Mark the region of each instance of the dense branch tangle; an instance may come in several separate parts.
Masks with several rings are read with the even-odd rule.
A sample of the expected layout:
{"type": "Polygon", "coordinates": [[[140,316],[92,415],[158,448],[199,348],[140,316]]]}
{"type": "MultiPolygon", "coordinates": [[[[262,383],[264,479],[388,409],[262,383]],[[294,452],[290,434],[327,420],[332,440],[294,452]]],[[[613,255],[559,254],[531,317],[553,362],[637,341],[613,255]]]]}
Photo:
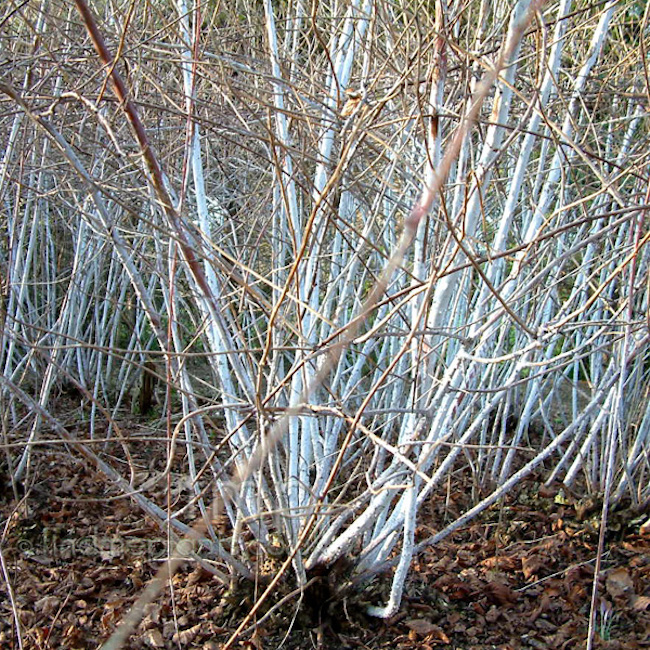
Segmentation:
{"type": "MultiPolygon", "coordinates": [[[[330,3],[195,4],[176,0],[172,14],[109,1],[94,8],[93,20],[106,49],[98,60],[80,20],[62,4],[8,3],[1,38],[15,60],[2,70],[4,155],[1,167],[5,436],[22,422],[28,397],[41,406],[32,413],[21,454],[6,453],[16,478],[23,478],[56,390],[73,385],[89,409],[87,444],[102,433],[120,440],[132,487],[141,488],[126,436],[116,434],[121,412],[135,399],[139,375],[159,378],[161,425],[174,440],[166,472],[182,460],[222,570],[252,575],[256,569],[248,547],[289,558],[298,585],[307,583],[309,571],[347,556],[358,584],[397,563],[389,604],[371,612],[388,617],[397,607],[413,549],[435,542],[467,519],[458,520],[430,540],[414,539],[418,508],[457,468],[470,473],[485,497],[467,516],[474,516],[533,469],[552,479],[639,502],[648,498],[646,477],[648,284],[646,81],[637,44],[647,45],[647,27],[632,1],[597,5],[566,0],[531,9],[528,3],[381,3],[371,0],[330,3]],[[220,495],[231,533],[221,537],[208,520],[211,490],[220,495]]],[[[160,518],[188,524],[188,503],[160,518]]]]}

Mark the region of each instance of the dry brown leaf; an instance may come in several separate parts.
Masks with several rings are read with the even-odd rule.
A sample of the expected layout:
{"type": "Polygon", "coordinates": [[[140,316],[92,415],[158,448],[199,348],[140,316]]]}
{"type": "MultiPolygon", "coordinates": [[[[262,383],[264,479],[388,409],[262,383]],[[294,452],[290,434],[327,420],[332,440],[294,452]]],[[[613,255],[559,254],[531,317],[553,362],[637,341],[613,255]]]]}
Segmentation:
{"type": "Polygon", "coordinates": [[[450,644],[451,642],[449,638],[445,633],[440,627],[436,626],[436,630],[433,631],[430,636],[434,639],[440,641],[445,644],[450,644]]]}
{"type": "Polygon", "coordinates": [[[84,598],[92,594],[96,590],[97,586],[93,580],[89,576],[84,576],[79,583],[78,587],[74,591],[75,596],[82,598],[84,598]]]}
{"type": "Polygon", "coordinates": [[[438,631],[442,631],[438,626],[429,621],[424,618],[413,618],[408,621],[404,621],[404,624],[411,630],[420,636],[428,636],[438,631]]]}
{"type": "Polygon", "coordinates": [[[101,626],[104,631],[110,630],[115,623],[121,618],[121,608],[125,602],[124,598],[107,602],[104,606],[104,611],[100,620],[101,626]]]}
{"type": "Polygon", "coordinates": [[[496,622],[499,618],[501,614],[500,610],[496,606],[492,606],[488,611],[485,616],[487,622],[492,624],[496,622]]]}
{"type": "Polygon", "coordinates": [[[496,582],[489,582],[484,589],[485,592],[492,601],[500,605],[509,605],[515,603],[519,596],[508,586],[502,583],[496,582]]]}
{"type": "Polygon", "coordinates": [[[54,614],[58,610],[61,601],[58,597],[49,595],[51,596],[45,596],[34,603],[35,610],[47,616],[54,614]]]}
{"type": "Polygon", "coordinates": [[[70,624],[63,630],[63,636],[66,642],[65,647],[76,648],[81,641],[82,635],[80,628],[75,624],[70,624]]]}
{"type": "Polygon", "coordinates": [[[526,580],[528,580],[537,574],[542,565],[541,559],[536,555],[531,555],[533,556],[523,557],[521,562],[522,564],[522,571],[524,576],[526,580]]]}
{"type": "Polygon", "coordinates": [[[626,568],[618,567],[609,571],[606,578],[606,587],[607,591],[612,598],[616,598],[624,595],[631,596],[634,592],[634,587],[632,579],[626,568]]]}
{"type": "Polygon", "coordinates": [[[508,556],[495,556],[484,559],[480,564],[487,569],[498,569],[504,571],[513,571],[519,568],[520,563],[519,559],[508,556]]]}
{"type": "Polygon", "coordinates": [[[179,631],[179,632],[173,635],[172,640],[179,643],[181,645],[188,645],[194,640],[201,630],[203,624],[199,623],[187,629],[179,631]]]}
{"type": "Polygon", "coordinates": [[[588,596],[588,592],[587,583],[583,582],[576,582],[574,583],[570,583],[570,585],[567,589],[567,599],[572,605],[579,607],[580,603],[584,602],[588,596]]]}
{"type": "Polygon", "coordinates": [[[140,624],[140,628],[144,630],[147,629],[151,629],[159,626],[160,622],[160,617],[161,605],[153,603],[150,603],[144,606],[144,612],[145,616],[140,624]]]}
{"type": "Polygon", "coordinates": [[[640,596],[634,595],[631,600],[631,604],[634,609],[638,611],[644,611],[648,609],[650,605],[650,597],[646,596],[640,596]]]}
{"type": "Polygon", "coordinates": [[[467,598],[470,593],[472,593],[472,589],[470,585],[462,581],[457,580],[450,584],[449,588],[446,593],[450,600],[461,600],[467,598]]]}
{"type": "Polygon", "coordinates": [[[538,600],[538,605],[536,609],[531,613],[528,619],[531,624],[537,620],[539,616],[549,610],[551,603],[551,599],[547,593],[543,593],[538,600]]]}
{"type": "Polygon", "coordinates": [[[436,626],[428,620],[424,619],[411,619],[406,621],[405,620],[405,625],[410,629],[414,631],[421,636],[425,636],[429,634],[436,626]]]}
{"type": "Polygon", "coordinates": [[[150,629],[145,632],[143,636],[144,642],[149,646],[155,648],[164,648],[165,644],[161,632],[157,629],[150,629]]]}
{"type": "Polygon", "coordinates": [[[187,586],[193,586],[201,582],[205,581],[210,577],[208,573],[201,567],[196,567],[189,575],[187,579],[187,586]]]}

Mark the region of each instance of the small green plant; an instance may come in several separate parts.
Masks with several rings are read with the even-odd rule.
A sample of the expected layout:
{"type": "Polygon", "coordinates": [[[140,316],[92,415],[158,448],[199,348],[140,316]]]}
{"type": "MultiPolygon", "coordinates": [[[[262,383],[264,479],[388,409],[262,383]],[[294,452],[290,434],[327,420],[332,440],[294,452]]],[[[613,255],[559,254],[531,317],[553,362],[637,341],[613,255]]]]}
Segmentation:
{"type": "Polygon", "coordinates": [[[611,635],[612,627],[615,617],[612,604],[605,600],[601,600],[599,609],[596,614],[597,620],[597,630],[598,634],[603,641],[607,641],[611,640],[611,635]]]}

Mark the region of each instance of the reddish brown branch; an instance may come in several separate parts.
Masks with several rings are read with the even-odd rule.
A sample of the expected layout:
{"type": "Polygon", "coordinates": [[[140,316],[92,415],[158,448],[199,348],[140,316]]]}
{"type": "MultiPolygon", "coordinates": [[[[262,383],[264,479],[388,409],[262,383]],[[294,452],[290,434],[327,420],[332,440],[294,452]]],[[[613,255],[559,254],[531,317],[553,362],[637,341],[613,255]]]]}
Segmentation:
{"type": "Polygon", "coordinates": [[[195,280],[211,306],[214,306],[214,297],[193,248],[181,223],[165,186],[162,169],[148,139],[144,126],[138,115],[137,109],[129,94],[128,90],[114,64],[114,60],[99,30],[95,20],[85,0],[74,0],[100,59],[107,69],[116,96],[121,104],[134,133],[147,167],[154,190],[171,228],[175,235],[186,261],[195,280]]]}

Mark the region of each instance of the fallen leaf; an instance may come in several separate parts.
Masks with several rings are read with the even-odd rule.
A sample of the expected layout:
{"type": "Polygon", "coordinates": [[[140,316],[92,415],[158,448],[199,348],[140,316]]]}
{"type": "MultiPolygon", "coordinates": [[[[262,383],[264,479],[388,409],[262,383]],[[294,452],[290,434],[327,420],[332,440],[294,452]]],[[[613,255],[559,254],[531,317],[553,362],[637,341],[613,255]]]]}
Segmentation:
{"type": "Polygon", "coordinates": [[[35,610],[47,616],[54,614],[58,609],[60,605],[60,599],[55,596],[44,596],[44,597],[35,602],[34,605],[35,610]]]}
{"type": "Polygon", "coordinates": [[[187,629],[180,631],[172,636],[172,641],[179,643],[181,645],[189,645],[197,636],[201,630],[202,624],[200,623],[187,629]]]}
{"type": "Polygon", "coordinates": [[[480,564],[487,569],[498,569],[502,571],[513,571],[519,568],[520,563],[518,559],[510,556],[495,556],[484,559],[480,564]]]}
{"type": "Polygon", "coordinates": [[[537,620],[539,616],[549,610],[551,605],[551,597],[547,593],[543,593],[539,599],[537,608],[531,613],[528,619],[531,624],[537,620]]]}
{"type": "Polygon", "coordinates": [[[646,596],[640,596],[634,595],[631,600],[631,604],[634,609],[638,611],[643,611],[647,609],[650,605],[650,597],[646,596]]]}
{"type": "Polygon", "coordinates": [[[74,595],[83,598],[88,596],[94,592],[96,588],[96,584],[92,579],[87,576],[84,576],[79,583],[78,587],[74,590],[74,595]]]}
{"type": "Polygon", "coordinates": [[[581,582],[575,582],[570,584],[567,589],[567,601],[576,607],[580,607],[580,603],[584,602],[587,598],[588,591],[585,583],[581,582]]]}
{"type": "Polygon", "coordinates": [[[192,586],[205,581],[210,578],[210,574],[201,567],[198,567],[189,574],[187,581],[187,586],[192,586]]]}
{"type": "Polygon", "coordinates": [[[410,629],[414,631],[421,636],[427,636],[432,630],[436,628],[436,625],[425,619],[412,619],[405,622],[406,626],[410,629]]]}
{"type": "Polygon", "coordinates": [[[82,638],[82,634],[80,628],[75,624],[70,624],[64,629],[63,636],[66,641],[66,647],[70,647],[73,648],[77,647],[82,638]]]}
{"type": "Polygon", "coordinates": [[[616,598],[625,595],[631,596],[634,592],[634,587],[632,579],[627,570],[623,567],[619,567],[608,571],[606,579],[606,587],[607,591],[612,598],[616,598]]]}
{"type": "Polygon", "coordinates": [[[485,586],[484,591],[493,602],[500,605],[506,605],[515,603],[519,596],[508,586],[502,583],[496,582],[490,582],[485,586]]]}
{"type": "Polygon", "coordinates": [[[500,610],[496,606],[492,606],[488,611],[485,616],[487,622],[493,624],[499,619],[500,615],[500,610]]]}
{"type": "Polygon", "coordinates": [[[406,623],[407,627],[421,637],[428,637],[430,636],[445,643],[450,643],[449,639],[442,629],[438,626],[425,619],[412,619],[404,622],[406,623]]]}
{"type": "Polygon", "coordinates": [[[541,559],[536,555],[531,555],[533,556],[523,557],[521,561],[523,574],[526,580],[528,580],[537,574],[542,565],[541,559]]]}
{"type": "Polygon", "coordinates": [[[165,644],[161,632],[157,629],[151,629],[146,631],[143,637],[144,640],[147,645],[154,648],[164,648],[165,644]]]}
{"type": "Polygon", "coordinates": [[[140,624],[140,628],[144,630],[149,629],[159,626],[160,622],[160,616],[161,606],[157,604],[150,603],[145,606],[144,611],[145,616],[140,624]]]}
{"type": "Polygon", "coordinates": [[[450,585],[448,590],[446,593],[450,600],[461,600],[467,598],[472,591],[472,588],[466,583],[462,581],[455,581],[450,585]]]}
{"type": "Polygon", "coordinates": [[[434,639],[440,641],[445,644],[450,644],[451,642],[449,638],[442,629],[436,626],[437,629],[432,632],[430,636],[434,639]]]}

